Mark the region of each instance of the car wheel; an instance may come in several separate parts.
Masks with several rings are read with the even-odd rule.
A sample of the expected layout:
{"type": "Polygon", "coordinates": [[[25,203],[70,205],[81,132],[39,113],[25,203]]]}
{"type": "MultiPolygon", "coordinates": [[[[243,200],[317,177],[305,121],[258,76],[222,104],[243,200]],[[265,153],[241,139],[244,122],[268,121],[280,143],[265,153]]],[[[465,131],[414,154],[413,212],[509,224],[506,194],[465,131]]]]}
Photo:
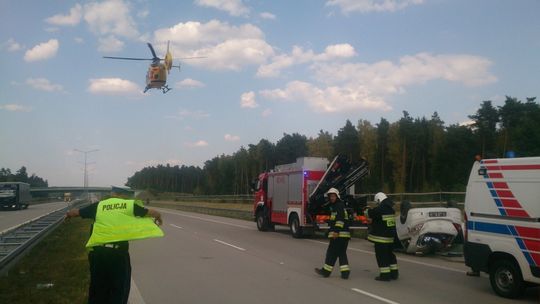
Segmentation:
{"type": "Polygon", "coordinates": [[[290,229],[291,233],[294,238],[302,238],[303,236],[303,230],[300,224],[298,216],[296,214],[292,214],[290,220],[290,229]]]}
{"type": "Polygon", "coordinates": [[[525,284],[524,284],[521,272],[517,264],[513,261],[501,259],[494,262],[494,263],[490,268],[490,273],[489,273],[491,285],[494,291],[499,295],[506,298],[516,298],[522,295],[525,290],[525,284]]]}
{"type": "Polygon", "coordinates": [[[259,210],[256,215],[256,219],[257,227],[259,231],[267,231],[269,230],[269,226],[268,219],[265,215],[263,210],[259,210]]]}

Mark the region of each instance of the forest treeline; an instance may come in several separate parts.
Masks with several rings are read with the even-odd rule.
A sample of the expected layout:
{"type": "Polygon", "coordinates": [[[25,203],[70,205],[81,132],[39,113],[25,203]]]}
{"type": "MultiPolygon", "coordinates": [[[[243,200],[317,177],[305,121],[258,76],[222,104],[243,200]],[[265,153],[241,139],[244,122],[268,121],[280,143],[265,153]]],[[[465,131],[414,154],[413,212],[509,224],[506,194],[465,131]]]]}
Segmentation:
{"type": "Polygon", "coordinates": [[[518,157],[540,156],[540,107],[534,96],[523,101],[507,96],[503,106],[495,107],[491,101],[483,101],[475,114],[469,116],[471,123],[463,125],[454,124],[446,126],[436,111],[429,117],[412,117],[406,110],[398,121],[392,122],[382,118],[376,124],[360,118],[354,125],[349,119],[336,135],[322,130],[313,139],[297,133],[285,134],[275,144],[263,138],[258,143],[242,147],[232,155],[221,155],[205,162],[203,167],[161,165],[144,168],[128,178],[126,185],[138,189],[195,194],[249,194],[250,183],[261,172],[272,169],[275,165],[294,162],[297,157],[308,156],[332,158],[338,154],[345,154],[354,161],[363,157],[370,163],[370,175],[363,180],[357,192],[375,192],[381,190],[391,192],[464,191],[472,164],[476,155],[486,158],[504,157],[510,153],[518,157]]]}
{"type": "Polygon", "coordinates": [[[0,168],[0,182],[22,182],[30,184],[31,187],[48,187],[48,181],[34,174],[28,176],[27,168],[23,166],[13,174],[10,168],[0,168]]]}

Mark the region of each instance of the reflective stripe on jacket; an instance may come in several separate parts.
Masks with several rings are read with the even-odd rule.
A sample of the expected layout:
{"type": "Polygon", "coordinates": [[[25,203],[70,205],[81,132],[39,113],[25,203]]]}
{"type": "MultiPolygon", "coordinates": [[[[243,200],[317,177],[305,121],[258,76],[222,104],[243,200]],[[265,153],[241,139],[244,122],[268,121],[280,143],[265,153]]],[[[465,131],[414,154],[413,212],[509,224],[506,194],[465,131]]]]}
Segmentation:
{"type": "Polygon", "coordinates": [[[329,238],[332,233],[337,233],[339,237],[346,238],[350,238],[348,215],[344,202],[338,199],[335,203],[330,205],[331,210],[330,223],[329,221],[330,227],[330,231],[329,238]]]}
{"type": "Polygon", "coordinates": [[[393,243],[396,232],[395,217],[395,213],[392,207],[392,202],[388,197],[375,208],[366,210],[366,216],[372,219],[372,224],[370,232],[368,236],[368,240],[373,242],[380,243],[393,243]]]}

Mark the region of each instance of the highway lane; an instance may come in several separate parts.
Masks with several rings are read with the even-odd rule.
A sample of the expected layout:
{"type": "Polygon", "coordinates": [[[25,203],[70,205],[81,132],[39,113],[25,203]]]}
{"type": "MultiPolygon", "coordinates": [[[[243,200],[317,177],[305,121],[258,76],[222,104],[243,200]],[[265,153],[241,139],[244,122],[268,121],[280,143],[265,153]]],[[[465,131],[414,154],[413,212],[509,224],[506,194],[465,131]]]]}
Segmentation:
{"type": "Polygon", "coordinates": [[[30,205],[28,209],[15,211],[9,210],[0,210],[0,232],[1,232],[15,226],[27,221],[48,213],[67,206],[67,203],[63,202],[53,202],[49,203],[30,205]]]}
{"type": "MultiPolygon", "coordinates": [[[[508,303],[509,300],[498,297],[492,292],[487,277],[475,278],[465,276],[466,267],[462,264],[437,258],[402,255],[398,256],[401,275],[400,280],[386,283],[373,280],[378,271],[371,243],[361,240],[352,240],[348,252],[352,271],[350,280],[341,280],[335,269],[331,278],[320,278],[313,272],[313,268],[322,266],[327,241],[323,238],[294,240],[285,229],[265,233],[257,231],[255,224],[251,222],[164,209],[160,209],[164,215],[166,238],[132,242],[131,247],[133,278],[137,288],[137,292],[145,303],[356,303],[469,303],[473,302],[496,303],[508,303]]],[[[538,288],[529,289],[525,298],[517,303],[539,303],[538,288]]]]}

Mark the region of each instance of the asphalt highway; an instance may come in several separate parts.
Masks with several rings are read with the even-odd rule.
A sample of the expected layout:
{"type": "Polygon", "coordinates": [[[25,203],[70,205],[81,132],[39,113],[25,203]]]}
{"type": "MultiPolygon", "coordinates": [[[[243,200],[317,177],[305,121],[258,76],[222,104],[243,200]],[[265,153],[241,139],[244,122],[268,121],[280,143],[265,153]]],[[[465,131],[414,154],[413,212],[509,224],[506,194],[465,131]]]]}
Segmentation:
{"type": "Polygon", "coordinates": [[[336,268],[330,278],[317,277],[313,269],[322,265],[327,244],[325,238],[292,239],[286,227],[278,228],[276,232],[259,232],[253,222],[164,209],[158,209],[163,213],[165,237],[131,242],[130,251],[133,271],[130,303],[296,303],[390,303],[491,303],[540,303],[539,288],[529,289],[523,299],[513,301],[498,297],[491,289],[487,275],[477,278],[465,276],[466,266],[460,262],[445,260],[439,257],[420,257],[398,254],[400,273],[399,281],[381,282],[373,280],[378,271],[372,244],[363,240],[351,240],[348,252],[351,269],[350,280],[341,280],[336,268]]]}
{"type": "Polygon", "coordinates": [[[63,202],[52,202],[54,203],[34,204],[29,206],[28,209],[22,210],[0,210],[0,232],[4,231],[8,229],[48,213],[67,206],[67,203],[63,202]]]}

